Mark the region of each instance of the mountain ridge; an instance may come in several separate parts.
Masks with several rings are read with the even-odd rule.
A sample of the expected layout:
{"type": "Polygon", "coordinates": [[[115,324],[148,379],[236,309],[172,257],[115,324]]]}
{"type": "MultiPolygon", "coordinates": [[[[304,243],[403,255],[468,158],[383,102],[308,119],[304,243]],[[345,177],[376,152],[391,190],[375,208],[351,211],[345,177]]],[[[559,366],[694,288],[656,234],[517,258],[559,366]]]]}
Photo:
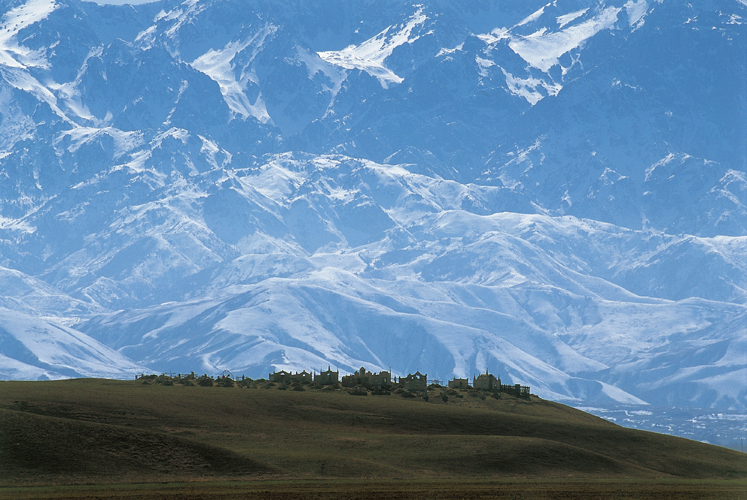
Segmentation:
{"type": "MultiPolygon", "coordinates": [[[[276,369],[313,369],[332,363],[347,371],[363,366],[402,374],[419,369],[442,379],[490,370],[513,382],[532,386],[540,396],[580,403],[656,404],[744,409],[747,403],[743,380],[747,258],[747,68],[743,3],[715,0],[688,7],[672,1],[477,3],[458,11],[448,2],[330,2],[262,2],[166,1],[117,8],[78,1],[2,2],[0,56],[0,277],[8,283],[0,298],[7,337],[19,340],[31,329],[12,330],[38,316],[37,330],[51,332],[57,324],[116,361],[103,375],[127,378],[140,371],[234,371],[257,377],[276,369]]],[[[96,374],[46,362],[35,373],[48,377],[96,374]]],[[[1,354],[20,363],[21,352],[11,340],[1,354]]]]}

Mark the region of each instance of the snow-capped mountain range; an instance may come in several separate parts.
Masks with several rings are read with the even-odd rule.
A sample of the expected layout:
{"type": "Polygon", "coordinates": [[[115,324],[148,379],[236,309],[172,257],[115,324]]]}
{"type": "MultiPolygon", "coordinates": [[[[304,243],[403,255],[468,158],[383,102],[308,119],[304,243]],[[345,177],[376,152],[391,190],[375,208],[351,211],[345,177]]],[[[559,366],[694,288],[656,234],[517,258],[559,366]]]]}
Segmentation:
{"type": "Polygon", "coordinates": [[[2,0],[0,27],[0,378],[24,379],[93,376],[130,377],[143,371],[231,372],[256,377],[281,369],[391,369],[398,375],[419,370],[442,380],[489,370],[544,397],[563,401],[747,408],[747,1],[708,0],[692,4],[673,0],[582,0],[475,2],[188,0],[116,6],[68,0],[2,0]]]}

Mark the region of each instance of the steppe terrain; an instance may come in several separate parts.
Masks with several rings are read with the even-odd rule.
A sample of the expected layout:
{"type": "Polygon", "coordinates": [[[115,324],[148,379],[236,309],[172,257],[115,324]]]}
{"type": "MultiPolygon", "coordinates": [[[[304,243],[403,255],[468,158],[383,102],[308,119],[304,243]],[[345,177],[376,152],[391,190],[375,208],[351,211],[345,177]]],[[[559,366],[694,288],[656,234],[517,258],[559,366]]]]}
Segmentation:
{"type": "Polygon", "coordinates": [[[50,382],[0,382],[0,498],[124,498],[129,499],[274,498],[747,498],[747,454],[670,436],[627,429],[576,410],[532,396],[530,400],[437,388],[429,391],[430,397],[374,396],[352,396],[343,389],[323,388],[309,384],[284,387],[261,381],[229,383],[229,387],[158,383],[158,379],[131,381],[82,379],[50,382]]]}

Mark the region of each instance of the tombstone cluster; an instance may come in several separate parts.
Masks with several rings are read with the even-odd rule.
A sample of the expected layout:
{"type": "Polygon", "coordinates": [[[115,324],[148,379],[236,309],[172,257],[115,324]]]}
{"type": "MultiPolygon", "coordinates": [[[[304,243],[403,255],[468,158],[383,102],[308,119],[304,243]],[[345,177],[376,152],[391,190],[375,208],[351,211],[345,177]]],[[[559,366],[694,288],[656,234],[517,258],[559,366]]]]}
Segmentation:
{"type": "Polygon", "coordinates": [[[235,378],[228,370],[216,377],[207,375],[186,374],[135,375],[135,379],[146,385],[157,384],[168,386],[179,385],[184,386],[265,388],[276,387],[280,390],[305,391],[304,386],[314,385],[325,390],[343,390],[352,395],[389,395],[393,392],[404,397],[421,397],[427,401],[430,393],[441,389],[440,397],[445,403],[451,395],[458,398],[464,398],[457,390],[468,391],[469,395],[485,399],[487,395],[497,398],[502,394],[509,394],[516,397],[529,400],[531,387],[518,384],[512,385],[501,384],[500,378],[487,372],[471,379],[472,383],[466,378],[455,378],[448,382],[448,387],[441,386],[439,381],[428,382],[427,374],[423,374],[418,371],[407,376],[393,377],[390,371],[372,372],[362,367],[352,374],[340,376],[339,370],[333,371],[329,366],[327,371],[311,372],[304,371],[293,373],[285,370],[269,373],[268,379],[235,378]]]}

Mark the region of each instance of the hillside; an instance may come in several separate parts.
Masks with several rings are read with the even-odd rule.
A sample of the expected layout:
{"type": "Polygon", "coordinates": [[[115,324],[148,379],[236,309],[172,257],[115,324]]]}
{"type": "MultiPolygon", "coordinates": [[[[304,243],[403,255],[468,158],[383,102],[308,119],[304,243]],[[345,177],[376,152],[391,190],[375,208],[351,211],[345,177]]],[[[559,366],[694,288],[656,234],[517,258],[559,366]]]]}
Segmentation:
{"type": "Polygon", "coordinates": [[[443,401],[434,389],[428,401],[396,395],[357,397],[344,392],[301,385],[305,390],[281,390],[264,382],[253,382],[244,387],[165,386],[155,382],[84,379],[54,382],[0,382],[0,486],[90,484],[234,479],[292,480],[351,479],[405,480],[416,477],[422,480],[479,480],[509,478],[554,478],[684,480],[747,479],[747,455],[679,438],[623,428],[582,412],[532,396],[528,401],[509,396],[480,398],[465,392],[443,401]]]}

